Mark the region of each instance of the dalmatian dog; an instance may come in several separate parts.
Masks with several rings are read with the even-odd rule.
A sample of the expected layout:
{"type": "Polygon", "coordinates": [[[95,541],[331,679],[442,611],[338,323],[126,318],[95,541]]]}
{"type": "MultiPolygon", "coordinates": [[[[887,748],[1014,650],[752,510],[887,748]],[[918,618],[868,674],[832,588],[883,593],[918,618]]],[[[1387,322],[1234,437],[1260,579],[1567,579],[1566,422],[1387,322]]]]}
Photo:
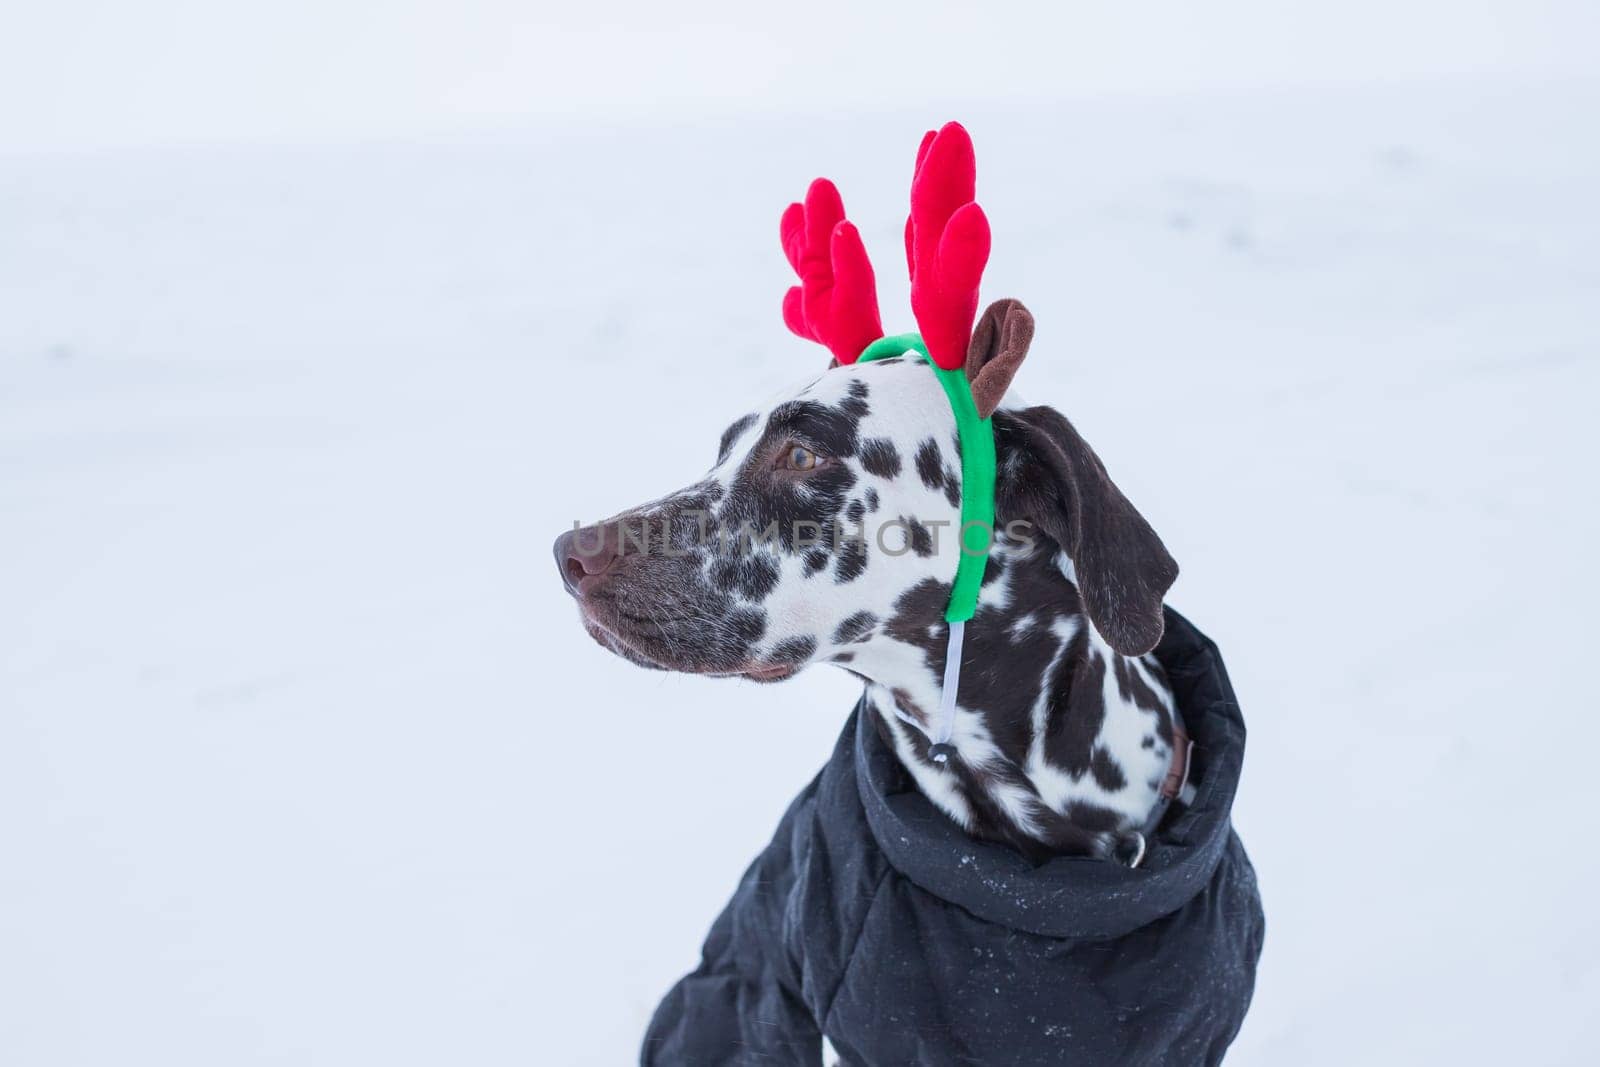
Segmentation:
{"type": "MultiPolygon", "coordinates": [[[[914,354],[832,367],[763,410],[739,416],[722,432],[711,470],[696,483],[600,523],[565,532],[555,543],[556,564],[589,633],[603,646],[641,667],[777,683],[817,664],[833,664],[861,678],[876,727],[929,799],[972,836],[1011,844],[1033,858],[1061,854],[1108,858],[1155,814],[1181,738],[1166,677],[1151,652],[1163,633],[1162,600],[1178,569],[1151,528],[1112,482],[1095,454],[1060,412],[1003,399],[991,415],[997,451],[996,517],[976,614],[967,624],[949,760],[929,755],[949,632],[943,618],[962,545],[960,455],[955,418],[932,370],[914,354]]],[[[974,333],[967,369],[977,391],[988,363],[1009,382],[1022,353],[1004,350],[1003,337],[1032,336],[1032,320],[1015,300],[991,305],[974,333]]]]}

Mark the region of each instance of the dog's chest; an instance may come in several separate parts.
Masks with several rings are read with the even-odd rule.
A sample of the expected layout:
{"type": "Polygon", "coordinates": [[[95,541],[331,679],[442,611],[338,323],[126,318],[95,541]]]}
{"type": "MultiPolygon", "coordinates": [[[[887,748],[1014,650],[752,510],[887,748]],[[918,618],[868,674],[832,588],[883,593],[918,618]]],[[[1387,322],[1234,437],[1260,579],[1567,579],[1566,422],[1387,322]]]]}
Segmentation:
{"type": "Polygon", "coordinates": [[[920,709],[907,706],[904,693],[871,683],[866,696],[896,753],[925,796],[966,830],[982,833],[994,829],[983,824],[997,817],[1010,823],[1007,833],[1048,842],[1052,836],[1048,825],[1060,817],[1093,833],[1120,833],[1143,828],[1158,805],[1173,755],[1173,700],[1164,675],[1152,657],[1132,659],[1091,648],[1042,678],[1031,705],[1002,719],[992,708],[958,706],[951,734],[958,765],[940,765],[928,758],[929,744],[920,709]],[[1072,677],[1060,676],[1065,666],[1072,667],[1072,677]]]}

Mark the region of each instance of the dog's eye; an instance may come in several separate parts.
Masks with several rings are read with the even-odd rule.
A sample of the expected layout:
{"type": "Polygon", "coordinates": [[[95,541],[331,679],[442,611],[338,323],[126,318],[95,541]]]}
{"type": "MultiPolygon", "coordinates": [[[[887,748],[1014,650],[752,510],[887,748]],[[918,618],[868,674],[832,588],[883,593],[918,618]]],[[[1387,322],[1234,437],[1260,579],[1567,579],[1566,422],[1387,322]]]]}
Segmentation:
{"type": "Polygon", "coordinates": [[[801,446],[795,445],[789,448],[784,455],[782,464],[785,469],[797,471],[808,471],[813,469],[817,466],[818,458],[816,454],[801,446]]]}

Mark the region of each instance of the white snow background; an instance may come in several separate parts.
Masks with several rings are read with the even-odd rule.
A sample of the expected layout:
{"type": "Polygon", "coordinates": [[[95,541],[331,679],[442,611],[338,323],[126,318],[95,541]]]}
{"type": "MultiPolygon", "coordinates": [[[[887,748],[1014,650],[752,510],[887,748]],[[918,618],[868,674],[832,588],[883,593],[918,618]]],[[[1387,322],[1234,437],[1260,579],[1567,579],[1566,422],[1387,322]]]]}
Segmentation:
{"type": "MultiPolygon", "coordinates": [[[[1562,25],[1551,5],[1391,6],[1361,4],[1288,52],[1237,3],[1192,43],[1156,33],[1159,56],[1200,56],[1167,78],[1136,45],[1156,13],[1056,12],[1050,27],[1091,72],[1009,67],[992,28],[976,35],[977,69],[901,80],[890,64],[861,100],[836,83],[812,96],[798,73],[739,93],[749,56],[719,81],[706,51],[634,76],[605,57],[647,55],[660,27],[602,26],[563,70],[589,72],[569,99],[516,102],[505,56],[461,106],[408,115],[402,55],[374,86],[329,60],[308,92],[292,63],[245,57],[290,103],[245,107],[226,58],[147,29],[125,38],[109,5],[43,27],[84,54],[10,44],[0,134],[0,1065],[621,1064],[783,809],[828,753],[857,686],[825,667],[778,687],[647,674],[593,646],[578,624],[548,551],[556,534],[697,478],[728,421],[826,358],[782,329],[778,213],[819,172],[837,179],[876,259],[887,327],[910,327],[898,242],[911,162],[922,129],[956,116],[973,130],[995,249],[983,294],[1024,298],[1040,325],[1019,389],[1072,417],[1184,567],[1170,600],[1221,644],[1252,732],[1235,820],[1260,873],[1269,931],[1254,1005],[1230,1064],[1590,1064],[1600,1038],[1594,799],[1600,734],[1593,680],[1600,314],[1600,91],[1571,60],[1594,24],[1562,25]],[[203,71],[145,53],[127,82],[89,62],[156,39],[206,57],[203,71]],[[623,81],[592,101],[593,65],[623,81]]],[[[865,44],[815,66],[831,80],[867,69],[865,44]]],[[[305,15],[305,40],[336,32],[305,15]]]]}

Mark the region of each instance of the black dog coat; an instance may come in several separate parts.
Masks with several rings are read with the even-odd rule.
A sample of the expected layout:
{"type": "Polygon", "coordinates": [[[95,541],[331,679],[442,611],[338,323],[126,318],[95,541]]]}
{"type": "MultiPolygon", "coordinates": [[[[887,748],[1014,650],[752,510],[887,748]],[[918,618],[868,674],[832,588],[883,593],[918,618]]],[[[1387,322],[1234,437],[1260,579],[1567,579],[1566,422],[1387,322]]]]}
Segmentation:
{"type": "Polygon", "coordinates": [[[748,869],[734,897],[709,932],[700,966],[676,985],[656,1011],[642,1047],[645,1065],[819,1065],[823,1033],[851,1067],[1071,1064],[1193,1066],[1220,1062],[1249,1005],[1265,927],[1254,872],[1229,819],[1244,752],[1245,729],[1217,648],[1171,610],[1157,651],[1195,745],[1190,780],[1197,788],[1192,804],[1171,809],[1138,870],[1105,861],[1060,857],[1034,867],[1010,847],[974,840],[923,797],[858,705],[827,764],[787,811],[772,842],[748,869]]]}

